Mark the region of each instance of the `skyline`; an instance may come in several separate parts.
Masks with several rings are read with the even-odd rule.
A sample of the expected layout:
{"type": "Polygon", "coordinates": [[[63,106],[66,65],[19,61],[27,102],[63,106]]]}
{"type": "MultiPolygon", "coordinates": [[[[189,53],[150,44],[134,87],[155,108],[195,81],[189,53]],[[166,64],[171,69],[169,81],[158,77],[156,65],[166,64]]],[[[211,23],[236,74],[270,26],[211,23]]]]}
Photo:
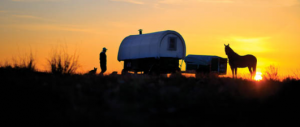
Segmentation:
{"type": "MultiPolygon", "coordinates": [[[[227,57],[224,50],[224,45],[229,43],[233,50],[240,55],[252,54],[258,58],[258,71],[263,71],[266,66],[273,65],[277,65],[280,74],[285,75],[292,75],[299,70],[300,60],[297,59],[300,53],[298,49],[300,40],[298,33],[300,33],[300,0],[288,0],[284,1],[278,0],[170,0],[64,0],[2,0],[0,4],[0,60],[3,61],[9,60],[13,57],[18,57],[27,53],[31,50],[36,57],[37,61],[37,67],[42,70],[46,70],[47,60],[52,49],[60,45],[66,45],[71,55],[76,49],[79,54],[79,60],[81,67],[79,71],[86,72],[96,67],[100,70],[99,59],[99,54],[104,46],[108,48],[107,55],[107,73],[114,71],[120,72],[123,67],[122,62],[117,61],[117,57],[120,44],[125,37],[138,34],[138,29],[143,29],[143,33],[149,33],[167,30],[174,30],[180,33],[184,38],[186,45],[186,55],[192,54],[205,55],[217,55],[225,58],[227,57]]],[[[247,68],[243,69],[238,69],[238,74],[242,72],[247,73],[247,68]]],[[[231,73],[230,66],[228,65],[227,75],[231,73]]]]}

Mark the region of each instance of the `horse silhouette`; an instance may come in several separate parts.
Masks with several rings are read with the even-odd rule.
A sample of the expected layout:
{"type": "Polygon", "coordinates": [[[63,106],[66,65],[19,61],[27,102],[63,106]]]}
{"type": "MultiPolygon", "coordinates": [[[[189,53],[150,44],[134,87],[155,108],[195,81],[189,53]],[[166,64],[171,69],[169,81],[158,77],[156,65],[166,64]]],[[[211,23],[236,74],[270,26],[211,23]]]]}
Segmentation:
{"type": "Polygon", "coordinates": [[[241,68],[248,67],[249,70],[251,75],[251,77],[252,79],[254,75],[255,77],[256,71],[257,60],[255,56],[251,55],[240,56],[229,47],[229,43],[228,45],[223,44],[225,45],[225,52],[228,57],[229,61],[229,65],[230,65],[233,77],[234,79],[235,75],[237,78],[237,68],[241,68]]]}

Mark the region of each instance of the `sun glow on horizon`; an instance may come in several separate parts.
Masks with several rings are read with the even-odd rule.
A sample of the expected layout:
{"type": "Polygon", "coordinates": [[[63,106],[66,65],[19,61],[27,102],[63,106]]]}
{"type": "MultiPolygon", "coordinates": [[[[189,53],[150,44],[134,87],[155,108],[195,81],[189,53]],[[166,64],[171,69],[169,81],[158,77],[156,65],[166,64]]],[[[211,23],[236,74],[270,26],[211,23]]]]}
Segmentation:
{"type": "Polygon", "coordinates": [[[260,72],[256,72],[256,76],[255,74],[254,80],[258,81],[262,80],[262,73],[260,72]]]}

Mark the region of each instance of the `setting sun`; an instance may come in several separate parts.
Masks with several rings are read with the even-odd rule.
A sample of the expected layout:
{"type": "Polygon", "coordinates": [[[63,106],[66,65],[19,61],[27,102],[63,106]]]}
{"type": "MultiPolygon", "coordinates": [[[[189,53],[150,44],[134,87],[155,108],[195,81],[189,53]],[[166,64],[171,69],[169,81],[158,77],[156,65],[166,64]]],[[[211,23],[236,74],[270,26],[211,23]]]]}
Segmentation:
{"type": "Polygon", "coordinates": [[[262,73],[260,72],[256,72],[256,76],[253,78],[257,81],[263,80],[262,79],[262,73]]]}

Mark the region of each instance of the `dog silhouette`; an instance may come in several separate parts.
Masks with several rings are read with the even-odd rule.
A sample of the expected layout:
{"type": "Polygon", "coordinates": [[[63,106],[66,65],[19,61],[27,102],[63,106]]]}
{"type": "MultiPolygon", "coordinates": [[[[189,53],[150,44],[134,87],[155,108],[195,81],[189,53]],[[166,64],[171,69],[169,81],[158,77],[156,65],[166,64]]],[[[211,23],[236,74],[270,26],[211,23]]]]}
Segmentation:
{"type": "Polygon", "coordinates": [[[96,74],[97,68],[94,67],[94,69],[89,71],[88,75],[89,74],[96,74]]]}

